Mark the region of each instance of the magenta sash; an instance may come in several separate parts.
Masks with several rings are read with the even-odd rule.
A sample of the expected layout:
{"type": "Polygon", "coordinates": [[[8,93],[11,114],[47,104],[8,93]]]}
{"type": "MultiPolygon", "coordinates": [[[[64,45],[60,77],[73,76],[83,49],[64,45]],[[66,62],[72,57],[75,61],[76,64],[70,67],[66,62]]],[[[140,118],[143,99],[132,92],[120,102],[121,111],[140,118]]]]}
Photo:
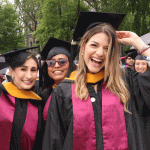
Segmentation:
{"type": "Polygon", "coordinates": [[[10,94],[4,94],[3,91],[0,97],[0,149],[3,150],[10,150],[10,144],[12,128],[13,121],[15,109],[15,98],[9,95],[10,94]]]}
{"type": "Polygon", "coordinates": [[[94,115],[92,104],[89,96],[87,97],[89,98],[85,101],[78,98],[76,98],[74,88],[75,90],[75,86],[76,85],[72,84],[72,95],[73,113],[73,150],[96,150],[96,139],[94,115]]]}
{"type": "Polygon", "coordinates": [[[51,97],[51,95],[50,95],[46,103],[44,108],[43,113],[44,124],[46,125],[47,116],[50,103],[51,97]]]}
{"type": "Polygon", "coordinates": [[[126,128],[124,112],[123,106],[118,97],[107,90],[106,91],[104,84],[102,87],[102,122],[103,140],[104,150],[128,150],[128,145],[126,128]]]}
{"type": "MultiPolygon", "coordinates": [[[[104,150],[128,150],[128,145],[126,129],[124,113],[123,106],[116,95],[114,95],[107,90],[105,88],[103,84],[102,89],[102,122],[103,142],[104,150]]],[[[73,115],[73,150],[96,150],[96,141],[95,124],[94,113],[92,103],[90,97],[89,95],[86,101],[76,98],[74,88],[75,90],[75,86],[76,85],[72,84],[72,95],[73,115]]]]}

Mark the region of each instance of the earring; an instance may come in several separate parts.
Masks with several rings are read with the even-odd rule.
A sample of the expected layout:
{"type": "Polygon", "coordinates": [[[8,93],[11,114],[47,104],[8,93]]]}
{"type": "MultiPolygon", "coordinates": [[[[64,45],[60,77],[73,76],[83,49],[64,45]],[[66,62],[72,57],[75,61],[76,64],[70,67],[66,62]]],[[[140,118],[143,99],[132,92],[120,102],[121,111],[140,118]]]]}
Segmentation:
{"type": "Polygon", "coordinates": [[[83,51],[81,55],[83,56],[84,55],[83,51]]]}

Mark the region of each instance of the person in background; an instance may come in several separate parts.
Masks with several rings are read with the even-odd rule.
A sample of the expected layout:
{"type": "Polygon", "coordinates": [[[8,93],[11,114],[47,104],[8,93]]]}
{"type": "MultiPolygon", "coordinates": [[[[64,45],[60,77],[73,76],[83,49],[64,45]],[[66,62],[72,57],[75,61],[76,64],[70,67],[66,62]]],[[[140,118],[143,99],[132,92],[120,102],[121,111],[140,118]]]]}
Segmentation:
{"type": "Polygon", "coordinates": [[[9,73],[9,67],[6,71],[5,76],[4,74],[5,77],[5,81],[4,79],[3,83],[10,82],[11,81],[11,77],[9,73]]]}
{"type": "Polygon", "coordinates": [[[33,48],[27,48],[20,50],[16,50],[2,54],[1,57],[5,57],[5,61],[9,66],[9,73],[11,76],[11,82],[8,82],[0,84],[0,141],[0,149],[7,150],[34,150],[41,149],[42,140],[43,134],[43,124],[42,113],[43,107],[42,109],[43,103],[42,98],[40,97],[31,90],[34,85],[36,81],[38,68],[38,62],[35,55],[26,51],[33,48]]]}
{"type": "Polygon", "coordinates": [[[144,56],[143,56],[139,54],[139,56],[138,54],[135,58],[135,71],[142,73],[143,73],[147,71],[149,67],[147,61],[144,56]]]}
{"type": "Polygon", "coordinates": [[[135,58],[137,55],[137,50],[136,49],[132,49],[127,51],[126,52],[127,55],[123,57],[121,57],[121,59],[122,63],[125,59],[125,63],[123,64],[123,68],[126,67],[124,68],[128,67],[132,68],[134,71],[134,66],[135,58]]]}

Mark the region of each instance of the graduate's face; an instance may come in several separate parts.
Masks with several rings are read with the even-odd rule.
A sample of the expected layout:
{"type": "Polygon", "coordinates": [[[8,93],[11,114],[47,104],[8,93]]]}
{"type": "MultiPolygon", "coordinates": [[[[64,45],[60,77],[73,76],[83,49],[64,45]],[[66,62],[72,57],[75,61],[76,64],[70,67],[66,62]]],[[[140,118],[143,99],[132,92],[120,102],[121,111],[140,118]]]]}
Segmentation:
{"type": "Polygon", "coordinates": [[[13,83],[17,86],[18,89],[25,90],[29,90],[34,86],[36,81],[38,68],[37,67],[37,63],[32,58],[28,58],[30,59],[27,59],[23,65],[19,67],[17,67],[13,70],[14,69],[10,68],[10,74],[11,74],[13,79],[13,83]]]}
{"type": "Polygon", "coordinates": [[[88,72],[91,73],[97,73],[101,71],[101,70],[105,65],[105,64],[107,53],[108,48],[109,44],[109,38],[107,34],[103,33],[98,33],[94,35],[93,35],[86,44],[85,47],[84,56],[84,60],[86,65],[88,69],[88,72]]]}
{"type": "Polygon", "coordinates": [[[146,70],[147,72],[147,61],[145,60],[136,60],[135,63],[135,69],[137,72],[144,73],[146,70]]]}
{"type": "Polygon", "coordinates": [[[129,56],[126,60],[126,64],[129,66],[133,66],[134,64],[134,59],[133,59],[130,57],[129,56]]]}
{"type": "MultiPolygon", "coordinates": [[[[69,61],[67,61],[66,65],[62,66],[59,65],[57,61],[55,65],[56,66],[52,67],[47,66],[48,73],[49,77],[53,79],[56,84],[60,83],[67,75],[69,67],[69,61]]],[[[52,60],[59,61],[57,60],[63,59],[67,59],[69,58],[65,55],[63,54],[59,54],[57,55],[52,57],[51,60],[52,60]]]]}

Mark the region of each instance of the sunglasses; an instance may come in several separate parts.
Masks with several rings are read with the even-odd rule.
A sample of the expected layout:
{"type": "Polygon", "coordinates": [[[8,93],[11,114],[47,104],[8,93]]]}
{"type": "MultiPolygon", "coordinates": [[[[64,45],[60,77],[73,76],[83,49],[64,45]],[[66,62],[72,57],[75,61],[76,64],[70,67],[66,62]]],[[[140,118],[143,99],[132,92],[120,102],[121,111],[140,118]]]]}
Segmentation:
{"type": "Polygon", "coordinates": [[[68,60],[69,59],[65,59],[63,58],[61,59],[57,60],[59,61],[53,60],[47,60],[46,62],[49,68],[50,67],[54,67],[57,61],[60,67],[61,65],[61,67],[66,65],[68,60]]]}

